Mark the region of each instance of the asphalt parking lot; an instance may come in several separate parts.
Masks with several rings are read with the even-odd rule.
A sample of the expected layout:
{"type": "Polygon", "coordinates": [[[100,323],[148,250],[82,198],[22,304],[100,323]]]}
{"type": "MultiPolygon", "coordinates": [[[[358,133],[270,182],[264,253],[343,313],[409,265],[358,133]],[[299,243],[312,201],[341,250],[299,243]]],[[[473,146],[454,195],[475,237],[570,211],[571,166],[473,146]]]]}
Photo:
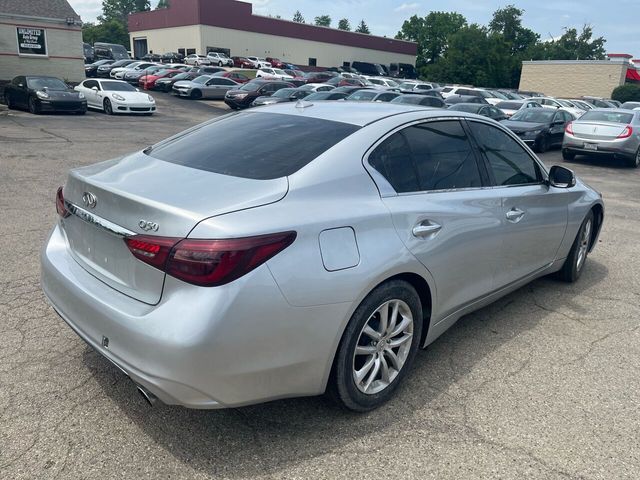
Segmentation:
{"type": "Polygon", "coordinates": [[[159,113],[152,117],[112,117],[90,111],[85,117],[62,115],[34,116],[21,111],[0,116],[0,399],[0,479],[133,478],[270,478],[378,478],[638,478],[640,474],[640,261],[640,172],[606,160],[563,162],[557,150],[542,156],[546,164],[563,163],[603,193],[607,209],[604,230],[579,282],[571,285],[544,278],[463,319],[418,357],[411,376],[395,398],[379,410],[363,415],[342,412],[323,398],[293,399],[233,410],[195,411],[161,404],[150,409],[123,374],[84,344],[46,304],[39,286],[39,251],[56,219],[54,196],[70,168],[107,159],[141,148],[227,110],[218,102],[193,102],[157,94],[159,113]]]}

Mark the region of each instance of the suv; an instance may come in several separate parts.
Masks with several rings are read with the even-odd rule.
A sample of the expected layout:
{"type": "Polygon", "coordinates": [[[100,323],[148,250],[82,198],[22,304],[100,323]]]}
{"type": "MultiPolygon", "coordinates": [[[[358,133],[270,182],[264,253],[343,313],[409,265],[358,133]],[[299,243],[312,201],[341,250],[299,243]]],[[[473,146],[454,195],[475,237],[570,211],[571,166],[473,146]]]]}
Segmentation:
{"type": "Polygon", "coordinates": [[[211,62],[211,63],[220,67],[225,66],[234,67],[234,61],[230,58],[226,56],[226,54],[219,52],[208,52],[207,57],[211,62]]]}
{"type": "Polygon", "coordinates": [[[275,68],[283,68],[285,64],[280,59],[271,57],[266,57],[266,61],[272,64],[270,65],[275,68]]]}
{"type": "Polygon", "coordinates": [[[293,84],[287,82],[262,80],[256,79],[244,84],[241,88],[235,90],[231,90],[226,93],[224,101],[232,110],[250,107],[255,99],[262,96],[270,96],[277,91],[283,88],[295,88],[293,84]]]}
{"type": "Polygon", "coordinates": [[[272,67],[271,63],[270,63],[263,58],[252,56],[246,57],[251,63],[252,61],[253,68],[268,68],[272,67]]]}
{"type": "Polygon", "coordinates": [[[383,66],[377,63],[363,62],[355,61],[350,65],[363,75],[378,76],[386,76],[387,74],[383,66]]]}
{"type": "Polygon", "coordinates": [[[185,59],[185,63],[189,65],[193,65],[197,66],[204,65],[211,65],[211,60],[207,57],[203,55],[195,54],[189,54],[185,59]]]}

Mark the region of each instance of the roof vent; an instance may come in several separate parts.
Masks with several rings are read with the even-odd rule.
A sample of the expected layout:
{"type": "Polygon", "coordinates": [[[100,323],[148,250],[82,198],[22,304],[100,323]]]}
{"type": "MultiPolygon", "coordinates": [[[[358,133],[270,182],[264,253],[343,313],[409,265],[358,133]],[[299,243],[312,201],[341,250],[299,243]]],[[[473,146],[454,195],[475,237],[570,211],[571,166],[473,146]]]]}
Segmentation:
{"type": "Polygon", "coordinates": [[[302,100],[304,99],[300,99],[296,102],[295,107],[301,109],[302,109],[310,107],[314,105],[313,103],[306,101],[302,100]]]}

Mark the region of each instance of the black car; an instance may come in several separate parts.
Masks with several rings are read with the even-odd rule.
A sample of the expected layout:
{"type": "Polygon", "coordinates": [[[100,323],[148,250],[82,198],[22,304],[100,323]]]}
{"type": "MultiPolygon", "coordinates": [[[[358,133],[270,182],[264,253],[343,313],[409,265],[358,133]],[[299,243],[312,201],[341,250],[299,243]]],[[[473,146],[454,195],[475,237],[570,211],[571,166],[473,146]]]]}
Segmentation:
{"type": "Polygon", "coordinates": [[[259,80],[255,79],[245,84],[238,89],[228,91],[225,96],[225,102],[230,108],[235,109],[248,108],[258,97],[265,96],[270,96],[279,90],[285,88],[291,88],[295,87],[291,83],[280,81],[259,80]]]}
{"type": "Polygon", "coordinates": [[[36,114],[46,111],[53,112],[59,111],[64,112],[72,112],[80,114],[85,114],[87,110],[87,102],[83,94],[73,90],[64,82],[58,78],[45,76],[19,76],[14,78],[10,84],[5,87],[4,93],[5,101],[9,108],[27,108],[31,113],[36,114]]]}
{"type": "Polygon", "coordinates": [[[403,94],[393,99],[390,103],[397,103],[418,105],[427,107],[440,108],[447,108],[447,104],[441,99],[433,96],[429,96],[421,94],[403,94]]]}
{"type": "Polygon", "coordinates": [[[85,76],[88,78],[96,77],[98,75],[98,71],[99,67],[109,65],[114,63],[114,60],[103,59],[89,64],[85,64],[85,76]]]}
{"type": "Polygon", "coordinates": [[[187,81],[192,80],[202,75],[196,72],[184,72],[170,78],[167,77],[158,79],[155,83],[154,89],[166,92],[171,92],[173,88],[174,83],[178,81],[187,81]]]}
{"type": "Polygon", "coordinates": [[[503,120],[501,123],[508,128],[536,151],[542,153],[554,146],[561,146],[563,141],[565,129],[567,124],[575,119],[573,115],[567,111],[560,109],[536,108],[522,109],[517,112],[508,120],[503,120]]]}
{"type": "Polygon", "coordinates": [[[164,63],[182,63],[184,60],[184,55],[176,52],[166,52],[168,53],[164,53],[161,57],[161,62],[164,63]]]}
{"type": "Polygon", "coordinates": [[[282,103],[299,100],[304,98],[311,94],[312,92],[308,90],[303,90],[296,88],[283,88],[268,96],[262,96],[255,99],[251,106],[256,106],[267,105],[277,103],[282,103]]]}
{"type": "Polygon", "coordinates": [[[310,102],[315,101],[327,101],[344,100],[348,95],[344,93],[332,91],[324,91],[320,92],[316,92],[312,94],[305,98],[305,100],[310,102]]]}
{"type": "Polygon", "coordinates": [[[83,43],[83,49],[84,63],[86,64],[93,63],[95,60],[94,49],[91,45],[87,43],[83,43]]]}
{"type": "Polygon", "coordinates": [[[161,62],[162,58],[162,56],[158,54],[148,53],[141,58],[142,61],[153,62],[161,62]]]}
{"type": "Polygon", "coordinates": [[[122,59],[124,60],[112,61],[106,61],[112,63],[105,63],[101,65],[97,68],[97,77],[105,78],[109,78],[111,70],[115,68],[124,67],[130,64],[135,62],[135,60],[129,59],[122,59]]]}
{"type": "Polygon", "coordinates": [[[460,104],[455,104],[450,107],[449,106],[449,110],[460,111],[472,113],[484,116],[499,121],[506,120],[508,117],[503,111],[496,107],[492,105],[486,105],[475,103],[458,103],[460,104]]]}
{"type": "Polygon", "coordinates": [[[445,104],[451,105],[461,103],[469,103],[482,104],[486,105],[490,103],[486,101],[486,99],[480,96],[464,95],[459,95],[455,94],[451,95],[445,99],[445,104]]]}

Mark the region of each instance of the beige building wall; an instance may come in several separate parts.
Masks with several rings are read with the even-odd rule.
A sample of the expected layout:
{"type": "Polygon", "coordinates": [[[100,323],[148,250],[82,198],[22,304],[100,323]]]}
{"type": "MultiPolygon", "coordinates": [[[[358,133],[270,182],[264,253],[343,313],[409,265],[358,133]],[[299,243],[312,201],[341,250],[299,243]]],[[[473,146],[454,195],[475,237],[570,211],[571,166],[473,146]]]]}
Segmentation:
{"type": "Polygon", "coordinates": [[[308,66],[309,58],[316,58],[317,66],[341,66],[344,62],[363,61],[387,64],[394,62],[415,64],[416,56],[318,42],[202,25],[188,26],[134,32],[130,34],[132,52],[134,39],[146,38],[148,50],[157,53],[176,51],[180,48],[195,48],[198,53],[205,54],[207,47],[230,49],[232,56],[243,56],[276,57],[286,62],[308,66]]]}
{"type": "Polygon", "coordinates": [[[627,70],[629,66],[627,62],[616,60],[606,61],[541,61],[523,62],[520,84],[519,89],[525,91],[535,91],[556,97],[566,97],[595,96],[609,98],[613,90],[617,87],[624,84],[627,70]]]}
{"type": "Polygon", "coordinates": [[[0,15],[0,80],[9,80],[19,75],[51,75],[72,82],[79,82],[85,79],[82,40],[82,34],[79,27],[70,30],[63,22],[53,22],[35,21],[0,15]],[[45,30],[48,57],[23,56],[18,53],[16,26],[29,26],[47,29],[45,30]]]}

